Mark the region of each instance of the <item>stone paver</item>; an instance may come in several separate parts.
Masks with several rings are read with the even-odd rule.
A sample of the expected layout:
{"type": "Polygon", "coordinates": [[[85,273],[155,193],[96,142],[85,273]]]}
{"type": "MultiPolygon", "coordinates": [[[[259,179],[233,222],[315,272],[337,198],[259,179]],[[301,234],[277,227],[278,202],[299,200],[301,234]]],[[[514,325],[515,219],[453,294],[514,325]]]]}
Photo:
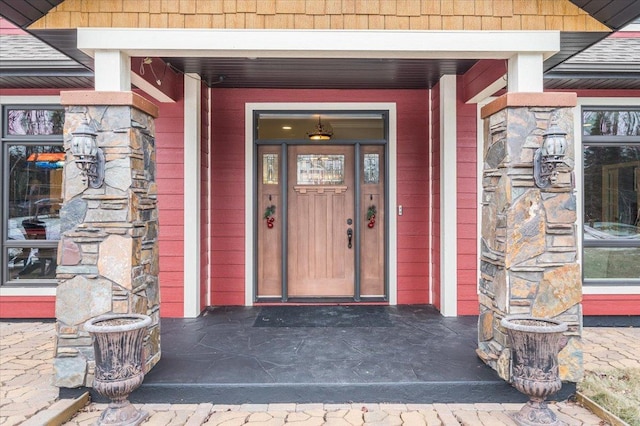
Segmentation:
{"type": "Polygon", "coordinates": [[[54,322],[0,322],[0,425],[5,426],[18,425],[49,406],[58,398],[58,388],[52,385],[53,371],[52,359],[54,354],[55,326],[54,322]]]}
{"type": "MultiPolygon", "coordinates": [[[[521,408],[522,404],[479,403],[475,404],[382,404],[365,402],[348,404],[295,404],[291,403],[230,405],[198,404],[151,404],[135,405],[150,413],[145,425],[176,426],[290,425],[310,426],[314,425],[347,426],[379,425],[474,426],[515,426],[509,415],[521,408]]],[[[52,363],[55,329],[54,323],[28,322],[0,322],[0,426],[18,425],[51,405],[56,399],[58,391],[52,384],[52,363]]],[[[606,370],[621,364],[640,367],[640,330],[628,328],[585,328],[583,334],[585,370],[606,370]]],[[[560,419],[570,426],[598,426],[606,424],[588,410],[574,403],[565,401],[549,404],[560,419]]],[[[107,404],[92,403],[80,410],[66,425],[93,425],[107,404]]]]}

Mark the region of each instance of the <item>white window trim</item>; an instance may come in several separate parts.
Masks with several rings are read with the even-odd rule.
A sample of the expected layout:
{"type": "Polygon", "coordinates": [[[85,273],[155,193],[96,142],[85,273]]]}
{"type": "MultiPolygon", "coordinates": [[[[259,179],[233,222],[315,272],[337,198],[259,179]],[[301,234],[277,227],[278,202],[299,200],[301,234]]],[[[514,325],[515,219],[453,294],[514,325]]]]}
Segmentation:
{"type": "MultiPolygon", "coordinates": [[[[312,110],[316,111],[333,110],[387,110],[389,115],[389,169],[388,173],[389,199],[389,211],[397,212],[397,116],[395,103],[246,103],[245,108],[245,248],[245,306],[252,306],[255,298],[253,281],[255,272],[254,258],[255,250],[254,243],[255,235],[253,227],[254,219],[255,201],[253,195],[253,182],[257,179],[256,172],[253,168],[254,161],[253,136],[253,115],[255,110],[312,110]]],[[[390,214],[389,219],[389,274],[388,293],[389,305],[397,305],[397,214],[390,214]]]]}
{"type": "MultiPolygon", "coordinates": [[[[636,97],[619,98],[603,97],[586,97],[577,99],[577,105],[574,111],[574,157],[575,161],[574,172],[574,176],[576,184],[576,199],[578,212],[577,217],[577,231],[578,245],[577,262],[582,266],[583,236],[584,223],[583,196],[583,178],[582,173],[583,167],[582,144],[582,108],[586,106],[614,107],[618,106],[623,107],[627,106],[636,107],[640,106],[640,98],[636,97]]],[[[611,285],[582,285],[582,291],[584,295],[619,295],[640,294],[640,285],[621,286],[611,285]]]]}
{"type": "MultiPolygon", "coordinates": [[[[43,96],[10,96],[0,95],[0,111],[4,105],[13,105],[26,104],[60,106],[60,96],[55,95],[43,96]]],[[[0,288],[0,297],[9,296],[56,296],[56,287],[50,285],[39,287],[32,285],[28,287],[18,287],[14,285],[9,287],[2,285],[0,288]]]]}

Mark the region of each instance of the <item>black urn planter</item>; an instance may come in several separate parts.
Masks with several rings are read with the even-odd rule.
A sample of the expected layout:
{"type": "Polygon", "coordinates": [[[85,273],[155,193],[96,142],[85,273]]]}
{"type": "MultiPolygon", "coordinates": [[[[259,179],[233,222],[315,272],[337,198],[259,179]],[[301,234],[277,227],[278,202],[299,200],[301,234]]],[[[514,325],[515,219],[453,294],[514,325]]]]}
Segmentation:
{"type": "Polygon", "coordinates": [[[138,410],[128,401],[128,395],[142,384],[144,377],[143,341],[151,321],[150,316],[137,314],[113,314],[100,316],[89,320],[85,323],[85,329],[93,338],[96,366],[93,387],[100,394],[110,399],[110,404],[100,417],[96,424],[100,426],[105,425],[118,426],[139,425],[145,420],[148,414],[144,411],[138,410]]]}
{"type": "Polygon", "coordinates": [[[563,333],[568,329],[567,324],[555,320],[525,316],[512,316],[501,319],[501,324],[507,331],[511,344],[512,368],[511,377],[513,386],[518,390],[529,397],[529,400],[521,410],[512,416],[517,425],[535,426],[539,425],[556,426],[563,424],[546,404],[545,400],[548,396],[558,392],[562,386],[558,370],[558,354],[566,343],[563,333]]]}

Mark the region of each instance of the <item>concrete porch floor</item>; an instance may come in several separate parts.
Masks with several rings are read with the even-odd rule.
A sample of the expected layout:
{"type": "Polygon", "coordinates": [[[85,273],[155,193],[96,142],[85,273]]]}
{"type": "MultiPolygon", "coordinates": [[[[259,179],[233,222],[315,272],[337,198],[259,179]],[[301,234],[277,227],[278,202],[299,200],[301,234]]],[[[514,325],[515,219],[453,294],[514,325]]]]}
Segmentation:
{"type": "MultiPolygon", "coordinates": [[[[133,403],[200,403],[214,401],[221,404],[269,403],[348,403],[354,401],[366,401],[378,403],[484,403],[525,402],[526,398],[480,361],[475,352],[477,342],[476,317],[444,318],[431,306],[358,306],[227,307],[211,309],[198,319],[162,319],[162,360],[146,375],[144,383],[130,398],[133,403]]],[[[565,384],[558,399],[565,399],[576,390],[574,384],[565,384]]]]}

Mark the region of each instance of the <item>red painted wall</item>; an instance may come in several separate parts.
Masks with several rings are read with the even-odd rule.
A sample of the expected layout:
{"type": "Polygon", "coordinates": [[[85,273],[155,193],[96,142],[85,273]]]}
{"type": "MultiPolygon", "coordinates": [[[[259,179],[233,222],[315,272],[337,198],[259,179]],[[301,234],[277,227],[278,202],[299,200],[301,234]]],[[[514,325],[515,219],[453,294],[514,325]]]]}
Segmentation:
{"type": "Polygon", "coordinates": [[[183,167],[184,159],[184,101],[181,99],[174,103],[162,103],[154,102],[159,108],[159,117],[155,120],[156,134],[157,185],[158,191],[159,227],[159,244],[160,272],[159,277],[161,297],[161,307],[160,312],[162,317],[182,317],[184,312],[183,302],[184,298],[183,290],[184,286],[183,274],[184,248],[184,219],[183,215],[184,191],[184,171],[183,167]]]}
{"type": "Polygon", "coordinates": [[[616,294],[612,295],[583,295],[583,315],[640,315],[640,295],[623,295],[616,294]]]}
{"type": "Polygon", "coordinates": [[[398,132],[398,204],[404,205],[404,215],[398,218],[398,303],[428,303],[428,225],[429,221],[428,198],[428,90],[276,90],[254,89],[214,89],[211,94],[212,152],[212,229],[211,278],[212,282],[211,305],[240,305],[244,303],[244,201],[245,122],[244,118],[245,102],[350,102],[397,102],[398,132]]]}
{"type": "Polygon", "coordinates": [[[477,272],[478,264],[477,241],[477,211],[478,207],[477,184],[477,108],[476,104],[465,104],[464,99],[465,94],[463,76],[458,76],[457,81],[457,100],[456,104],[457,112],[456,126],[457,130],[457,234],[457,299],[458,297],[457,308],[458,315],[478,315],[479,307],[477,292],[477,272]]]}

